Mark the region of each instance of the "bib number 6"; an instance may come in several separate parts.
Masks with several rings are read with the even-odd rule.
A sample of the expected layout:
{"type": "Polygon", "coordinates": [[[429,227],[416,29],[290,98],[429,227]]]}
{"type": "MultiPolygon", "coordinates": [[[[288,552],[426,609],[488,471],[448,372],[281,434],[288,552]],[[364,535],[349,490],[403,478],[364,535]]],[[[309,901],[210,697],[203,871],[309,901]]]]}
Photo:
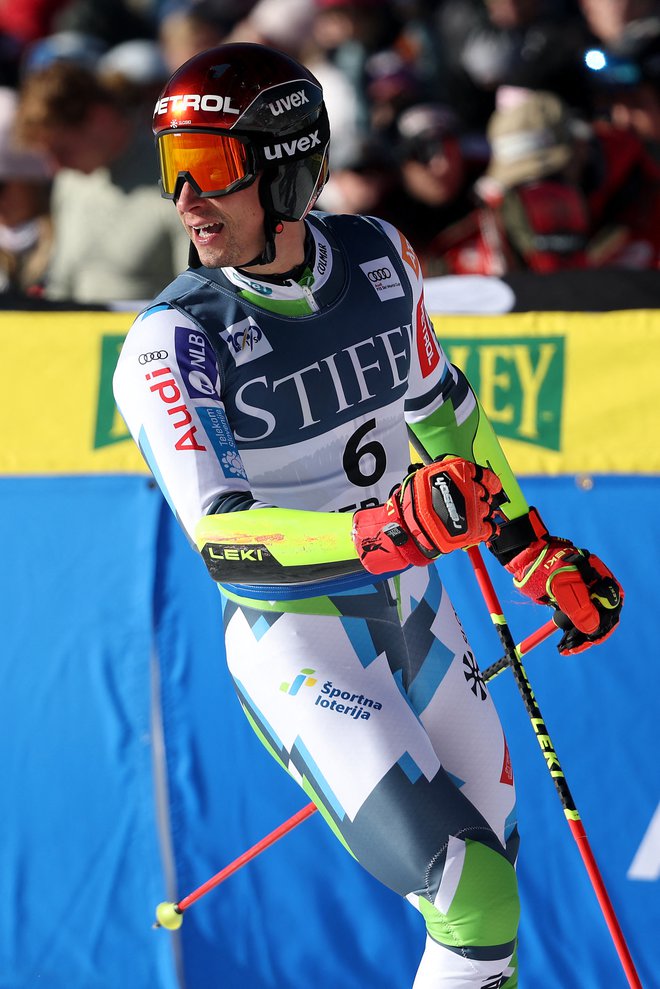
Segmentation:
{"type": "Polygon", "coordinates": [[[370,419],[365,423],[351,436],[346,445],[343,456],[342,465],[348,479],[352,484],[361,487],[367,487],[377,482],[385,473],[387,461],[386,452],[381,443],[374,439],[368,440],[363,443],[368,433],[376,429],[376,419],[370,419]]]}

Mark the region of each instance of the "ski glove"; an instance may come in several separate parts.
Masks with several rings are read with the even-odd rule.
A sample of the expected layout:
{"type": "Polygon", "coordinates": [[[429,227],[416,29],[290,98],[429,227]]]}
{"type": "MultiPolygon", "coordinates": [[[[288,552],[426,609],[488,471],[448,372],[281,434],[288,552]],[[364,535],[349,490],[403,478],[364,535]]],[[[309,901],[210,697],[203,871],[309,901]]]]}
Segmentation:
{"type": "Polygon", "coordinates": [[[529,515],[504,524],[498,534],[491,540],[489,547],[512,575],[514,584],[522,593],[536,602],[552,606],[555,610],[555,623],[565,631],[558,645],[559,652],[564,655],[579,653],[608,637],[617,625],[625,594],[618,581],[598,557],[583,549],[578,549],[570,541],[550,535],[535,509],[531,507],[529,515]],[[520,536],[530,537],[525,546],[520,546],[520,536]]]}
{"type": "Polygon", "coordinates": [[[363,565],[370,573],[377,574],[399,571],[411,565],[426,566],[442,554],[490,539],[498,531],[493,516],[502,487],[497,475],[490,470],[458,457],[449,457],[426,466],[414,465],[405,479],[394,491],[385,504],[357,511],[354,515],[352,537],[363,565]]]}

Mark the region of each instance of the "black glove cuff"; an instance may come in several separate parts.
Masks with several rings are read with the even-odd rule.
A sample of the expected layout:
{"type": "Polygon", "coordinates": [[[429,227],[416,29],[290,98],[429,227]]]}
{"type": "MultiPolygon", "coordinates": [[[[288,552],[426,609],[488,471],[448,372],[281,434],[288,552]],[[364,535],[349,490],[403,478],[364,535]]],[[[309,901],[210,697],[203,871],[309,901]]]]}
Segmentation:
{"type": "Polygon", "coordinates": [[[506,566],[513,558],[535,541],[548,535],[547,531],[533,506],[528,514],[507,521],[502,524],[499,533],[488,542],[487,546],[502,566],[506,566]]]}

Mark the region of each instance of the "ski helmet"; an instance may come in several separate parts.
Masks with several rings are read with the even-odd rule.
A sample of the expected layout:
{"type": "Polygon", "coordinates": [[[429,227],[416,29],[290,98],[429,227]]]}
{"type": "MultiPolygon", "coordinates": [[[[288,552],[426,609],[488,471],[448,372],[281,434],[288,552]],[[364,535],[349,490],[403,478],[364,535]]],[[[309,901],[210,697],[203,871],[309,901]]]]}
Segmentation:
{"type": "Polygon", "coordinates": [[[185,181],[189,181],[201,197],[223,196],[251,185],[262,172],[259,192],[269,225],[302,219],[314,204],[328,176],[329,125],[320,83],[306,67],[282,52],[253,43],[229,43],[195,55],[176,70],[157,100],[154,112],[153,128],[159,153],[162,196],[176,200],[185,181]]]}

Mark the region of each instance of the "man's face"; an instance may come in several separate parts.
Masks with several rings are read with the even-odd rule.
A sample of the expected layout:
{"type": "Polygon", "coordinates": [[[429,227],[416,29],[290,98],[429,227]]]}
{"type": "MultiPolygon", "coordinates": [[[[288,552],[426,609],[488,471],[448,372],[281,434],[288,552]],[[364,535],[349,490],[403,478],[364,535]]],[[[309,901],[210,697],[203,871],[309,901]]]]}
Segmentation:
{"type": "Polygon", "coordinates": [[[204,198],[198,195],[188,182],[184,183],[176,205],[179,216],[199,255],[202,264],[207,268],[236,267],[247,264],[262,252],[265,245],[264,212],[259,199],[258,180],[247,187],[225,196],[204,198]]]}

